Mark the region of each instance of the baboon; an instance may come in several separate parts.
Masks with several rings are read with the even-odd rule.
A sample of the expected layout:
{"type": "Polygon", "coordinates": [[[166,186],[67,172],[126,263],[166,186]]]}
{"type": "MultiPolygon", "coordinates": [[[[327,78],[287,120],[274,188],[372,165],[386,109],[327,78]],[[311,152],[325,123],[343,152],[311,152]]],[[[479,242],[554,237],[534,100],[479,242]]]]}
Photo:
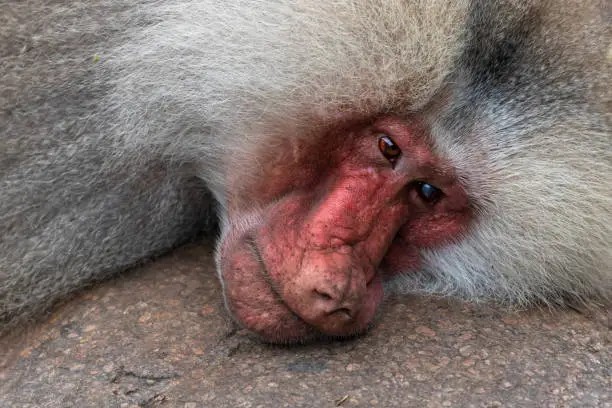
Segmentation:
{"type": "Polygon", "coordinates": [[[218,234],[216,261],[227,309],[236,320],[269,342],[295,342],[323,336],[351,336],[368,328],[385,293],[433,294],[516,306],[608,303],[612,289],[612,168],[610,122],[611,9],[609,1],[455,0],[227,0],[5,1],[0,5],[0,324],[5,331],[40,315],[62,296],[206,233],[218,234]]]}

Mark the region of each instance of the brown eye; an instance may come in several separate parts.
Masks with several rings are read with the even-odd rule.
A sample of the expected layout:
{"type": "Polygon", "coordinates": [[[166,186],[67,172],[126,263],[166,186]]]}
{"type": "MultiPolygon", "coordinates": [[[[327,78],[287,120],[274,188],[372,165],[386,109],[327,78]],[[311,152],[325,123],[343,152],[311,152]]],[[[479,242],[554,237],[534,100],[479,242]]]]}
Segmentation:
{"type": "Polygon", "coordinates": [[[393,164],[401,154],[401,149],[395,143],[391,138],[385,135],[381,135],[379,139],[379,148],[384,157],[388,159],[393,164]]]}

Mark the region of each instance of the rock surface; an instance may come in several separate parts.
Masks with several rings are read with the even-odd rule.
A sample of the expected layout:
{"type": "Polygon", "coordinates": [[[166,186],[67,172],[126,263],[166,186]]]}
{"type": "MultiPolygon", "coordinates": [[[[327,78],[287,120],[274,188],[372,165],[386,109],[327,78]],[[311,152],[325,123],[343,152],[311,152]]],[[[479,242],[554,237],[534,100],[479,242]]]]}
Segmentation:
{"type": "Polygon", "coordinates": [[[493,308],[425,298],[389,299],[378,323],[369,334],[353,340],[284,347],[265,345],[232,323],[226,314],[209,247],[191,246],[88,290],[55,309],[48,320],[0,340],[0,408],[61,407],[397,407],[612,407],[612,357],[609,309],[590,313],[535,311],[515,313],[493,308]]]}

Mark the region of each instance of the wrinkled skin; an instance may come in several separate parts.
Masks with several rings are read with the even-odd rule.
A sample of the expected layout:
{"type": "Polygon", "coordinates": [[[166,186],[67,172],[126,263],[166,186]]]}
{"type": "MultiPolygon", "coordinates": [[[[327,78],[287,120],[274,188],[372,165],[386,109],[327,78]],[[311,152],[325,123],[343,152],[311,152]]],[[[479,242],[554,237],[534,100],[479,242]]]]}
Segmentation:
{"type": "MultiPolygon", "coordinates": [[[[361,123],[336,129],[325,135],[326,151],[302,151],[300,160],[282,164],[284,177],[260,178],[261,184],[248,186],[250,192],[260,191],[259,197],[269,204],[258,211],[258,223],[239,233],[228,232],[221,243],[219,262],[229,308],[241,322],[269,341],[290,341],[318,335],[345,336],[363,331],[370,324],[383,297],[382,281],[398,273],[419,268],[419,249],[441,245],[458,236],[468,228],[471,210],[467,195],[450,168],[432,152],[424,126],[394,117],[382,117],[371,123],[361,123]],[[379,139],[385,135],[391,138],[402,151],[397,160],[389,161],[380,150],[379,139]],[[443,195],[431,203],[419,194],[419,181],[430,183],[442,191],[443,195]]],[[[234,217],[240,221],[242,215],[239,207],[230,209],[228,223],[231,230],[234,217]]],[[[263,172],[273,171],[277,163],[271,162],[263,172]]],[[[275,155],[282,158],[287,155],[276,150],[275,155]]]]}

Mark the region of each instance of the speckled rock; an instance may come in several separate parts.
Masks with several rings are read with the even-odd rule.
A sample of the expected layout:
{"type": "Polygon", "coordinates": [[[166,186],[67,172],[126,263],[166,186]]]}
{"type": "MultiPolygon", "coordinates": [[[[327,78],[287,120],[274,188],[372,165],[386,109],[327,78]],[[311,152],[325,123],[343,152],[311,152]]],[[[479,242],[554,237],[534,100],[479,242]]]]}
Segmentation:
{"type": "Polygon", "coordinates": [[[209,245],[187,247],[145,266],[83,292],[56,309],[50,319],[0,340],[0,408],[57,407],[293,407],[612,407],[612,360],[609,310],[603,309],[588,313],[535,311],[513,313],[498,309],[425,298],[388,299],[377,324],[369,334],[353,340],[284,347],[265,345],[234,325],[225,313],[209,245]]]}

